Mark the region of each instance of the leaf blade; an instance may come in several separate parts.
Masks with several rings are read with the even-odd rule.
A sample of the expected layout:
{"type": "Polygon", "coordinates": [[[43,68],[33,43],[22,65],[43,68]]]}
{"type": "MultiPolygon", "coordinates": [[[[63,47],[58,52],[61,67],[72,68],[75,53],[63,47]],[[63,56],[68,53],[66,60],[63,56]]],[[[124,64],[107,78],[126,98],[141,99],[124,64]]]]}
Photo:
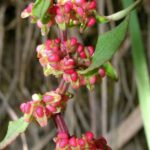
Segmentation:
{"type": "MultiPolygon", "coordinates": [[[[150,78],[148,70],[148,66],[145,53],[144,43],[142,37],[141,28],[140,30],[140,25],[136,11],[135,11],[131,14],[130,27],[129,29],[131,38],[132,46],[132,54],[134,66],[135,71],[135,75],[137,86],[138,95],[140,106],[141,109],[144,126],[146,137],[147,139],[148,149],[150,149],[150,121],[149,117],[150,111],[150,78]]],[[[122,2],[124,6],[125,7],[130,4],[133,3],[133,0],[122,0],[122,2]]]]}
{"type": "Polygon", "coordinates": [[[33,7],[32,14],[36,17],[42,20],[44,20],[44,18],[48,9],[51,4],[51,0],[36,0],[36,2],[35,2],[33,7]]]}
{"type": "Polygon", "coordinates": [[[14,140],[22,133],[26,130],[29,124],[30,123],[28,123],[23,120],[23,118],[21,118],[19,119],[14,121],[10,121],[9,123],[7,132],[5,137],[0,143],[0,149],[3,149],[8,145],[14,140]]]}
{"type": "Polygon", "coordinates": [[[100,36],[99,35],[98,41],[97,43],[95,52],[93,57],[92,64],[87,69],[80,72],[82,74],[86,74],[91,71],[95,69],[100,67],[101,66],[110,59],[112,58],[112,57],[115,53],[123,41],[125,37],[128,25],[129,16],[124,21],[115,28],[112,30],[100,36]]]}

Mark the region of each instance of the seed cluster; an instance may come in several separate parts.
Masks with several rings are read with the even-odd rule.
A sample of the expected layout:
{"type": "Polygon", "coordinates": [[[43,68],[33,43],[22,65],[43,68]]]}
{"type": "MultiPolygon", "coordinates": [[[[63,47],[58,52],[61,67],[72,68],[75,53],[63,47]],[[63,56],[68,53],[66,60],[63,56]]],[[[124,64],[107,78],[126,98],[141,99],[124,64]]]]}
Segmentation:
{"type": "Polygon", "coordinates": [[[47,92],[43,95],[39,94],[36,94],[32,95],[32,100],[26,103],[22,103],[20,107],[21,110],[24,114],[24,120],[28,122],[34,121],[38,122],[41,127],[43,127],[47,125],[48,119],[49,118],[54,115],[61,112],[65,107],[66,105],[67,100],[70,98],[70,94],[69,93],[65,95],[61,95],[56,92],[58,91],[50,91],[52,92],[47,92]]]}
{"type": "Polygon", "coordinates": [[[54,140],[56,144],[56,149],[54,150],[111,150],[111,148],[107,145],[107,141],[102,137],[98,138],[100,139],[95,139],[93,133],[91,132],[86,132],[86,134],[82,135],[82,137],[81,138],[77,138],[76,136],[69,137],[68,134],[61,132],[63,133],[58,133],[57,137],[55,138],[54,139],[54,140]]]}
{"type": "Polygon", "coordinates": [[[44,74],[47,76],[51,74],[56,76],[58,77],[62,76],[65,81],[70,83],[71,84],[73,88],[78,88],[81,86],[88,85],[86,86],[90,87],[96,83],[96,81],[100,80],[101,78],[105,76],[105,70],[101,67],[98,72],[93,75],[89,77],[85,76],[80,73],[80,71],[85,69],[90,66],[93,57],[94,51],[94,47],[92,46],[84,46],[80,43],[79,43],[75,37],[70,38],[70,39],[62,41],[58,38],[53,40],[48,40],[43,44],[38,46],[37,49],[37,55],[39,59],[40,64],[43,66],[44,70],[44,74]]]}
{"type": "Polygon", "coordinates": [[[96,22],[96,18],[95,17],[94,12],[96,8],[96,0],[89,0],[91,1],[83,0],[58,0],[57,3],[57,4],[52,1],[50,6],[46,14],[45,15],[47,19],[45,23],[40,19],[35,17],[32,12],[33,7],[34,5],[33,3],[29,4],[21,14],[22,18],[30,17],[32,21],[33,22],[38,24],[36,25],[40,28],[41,28],[43,34],[46,34],[49,30],[50,27],[57,24],[60,28],[64,30],[69,27],[73,27],[74,26],[79,27],[81,32],[88,27],[92,27],[96,22]]]}

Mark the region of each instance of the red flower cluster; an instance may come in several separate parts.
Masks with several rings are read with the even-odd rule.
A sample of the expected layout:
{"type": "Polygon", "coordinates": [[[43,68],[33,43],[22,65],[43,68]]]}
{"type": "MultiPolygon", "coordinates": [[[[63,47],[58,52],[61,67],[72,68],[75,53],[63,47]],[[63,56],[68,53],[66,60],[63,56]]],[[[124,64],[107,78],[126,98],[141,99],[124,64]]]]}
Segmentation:
{"type": "Polygon", "coordinates": [[[42,29],[42,33],[45,34],[49,31],[49,27],[50,27],[53,25],[58,24],[61,29],[66,29],[66,27],[70,27],[75,26],[80,27],[80,31],[82,31],[87,27],[92,27],[96,22],[94,11],[96,8],[96,0],[89,0],[91,1],[83,0],[58,0],[56,5],[53,1],[51,4],[46,14],[47,18],[49,18],[49,20],[45,23],[43,24],[41,19],[39,18],[37,18],[33,15],[32,10],[34,6],[34,3],[29,4],[27,8],[22,12],[21,16],[24,18],[31,16],[32,22],[37,23],[38,27],[42,29]]]}
{"type": "Polygon", "coordinates": [[[88,132],[80,138],[74,137],[76,136],[69,137],[68,134],[64,133],[59,133],[55,139],[54,137],[54,141],[56,142],[56,149],[54,150],[111,150],[111,148],[107,145],[107,141],[102,137],[98,139],[94,139],[94,136],[92,132],[88,132]]]}
{"type": "Polygon", "coordinates": [[[98,72],[92,76],[88,77],[84,76],[85,75],[80,74],[80,71],[86,69],[91,63],[94,52],[94,48],[91,46],[84,47],[81,43],[78,42],[76,38],[73,37],[68,40],[62,41],[58,38],[53,40],[48,40],[43,44],[38,46],[37,49],[37,55],[42,66],[43,66],[45,75],[49,75],[52,74],[56,76],[60,76],[62,75],[64,80],[67,82],[71,83],[71,84],[73,88],[77,88],[83,85],[87,85],[89,86],[94,85],[96,81],[105,76],[105,70],[102,68],[100,68],[99,72],[98,72]]]}
{"type": "Polygon", "coordinates": [[[21,110],[24,114],[24,120],[28,122],[35,121],[36,121],[40,124],[39,125],[43,127],[47,125],[48,118],[49,118],[53,115],[60,112],[65,108],[66,104],[66,102],[69,98],[69,94],[63,95],[58,94],[56,91],[50,91],[52,92],[48,92],[43,95],[37,94],[32,95],[32,100],[26,103],[22,103],[20,107],[21,110]]]}

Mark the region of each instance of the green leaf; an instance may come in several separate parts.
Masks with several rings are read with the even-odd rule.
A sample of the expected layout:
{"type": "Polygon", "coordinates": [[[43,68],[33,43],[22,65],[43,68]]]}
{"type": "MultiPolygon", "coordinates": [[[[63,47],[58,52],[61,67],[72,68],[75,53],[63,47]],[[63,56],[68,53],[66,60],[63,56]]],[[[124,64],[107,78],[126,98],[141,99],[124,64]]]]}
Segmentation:
{"type": "Polygon", "coordinates": [[[33,15],[38,18],[42,20],[41,21],[44,23],[47,23],[47,19],[50,19],[49,16],[47,16],[45,17],[46,14],[48,9],[49,8],[51,4],[51,0],[36,0],[36,2],[34,4],[32,12],[33,15]]]}
{"type": "Polygon", "coordinates": [[[100,36],[99,36],[95,51],[93,58],[92,63],[86,70],[80,71],[81,74],[86,74],[97,68],[98,68],[104,64],[106,62],[112,58],[112,57],[118,49],[123,41],[125,37],[127,30],[129,18],[128,16],[124,21],[112,30],[100,36]]]}
{"type": "Polygon", "coordinates": [[[113,67],[110,62],[108,62],[104,64],[103,67],[105,69],[107,76],[115,80],[118,80],[118,75],[116,71],[113,67]]]}
{"type": "Polygon", "coordinates": [[[22,119],[24,118],[21,118],[15,121],[10,121],[9,124],[7,133],[5,137],[0,143],[0,149],[3,149],[7,146],[13,141],[22,133],[26,130],[29,124],[22,119]]]}
{"type": "MultiPolygon", "coordinates": [[[[137,14],[135,10],[131,16],[130,25],[130,32],[132,44],[132,54],[134,66],[138,93],[139,101],[143,119],[144,127],[148,145],[148,149],[150,150],[150,111],[150,79],[148,71],[148,67],[145,53],[146,51],[144,47],[144,43],[142,37],[142,35],[138,19],[137,14]]],[[[125,7],[133,2],[133,0],[122,0],[124,7],[125,7]]]]}

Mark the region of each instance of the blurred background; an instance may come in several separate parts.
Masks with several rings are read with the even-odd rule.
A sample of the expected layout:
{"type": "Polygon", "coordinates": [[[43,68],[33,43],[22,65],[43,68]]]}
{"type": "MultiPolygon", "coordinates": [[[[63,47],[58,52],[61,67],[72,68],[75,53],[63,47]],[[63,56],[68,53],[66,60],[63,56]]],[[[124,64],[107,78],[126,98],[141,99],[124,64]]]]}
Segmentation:
{"type": "MultiPolygon", "coordinates": [[[[79,136],[83,133],[89,130],[93,131],[97,137],[102,135],[106,137],[113,150],[148,150],[139,106],[137,88],[132,58],[130,34],[128,34],[124,42],[115,56],[113,57],[112,62],[119,75],[119,81],[116,82],[108,78],[103,79],[101,83],[96,84],[94,91],[90,92],[84,87],[75,91],[70,88],[69,90],[75,94],[74,98],[69,101],[66,111],[64,113],[65,119],[71,134],[75,134],[79,136]]],[[[19,108],[20,104],[25,101],[30,100],[32,93],[43,93],[56,88],[59,82],[59,81],[52,76],[48,77],[44,77],[42,69],[36,56],[36,45],[42,43],[45,39],[41,37],[40,30],[35,25],[31,24],[29,19],[23,20],[20,17],[21,12],[30,1],[26,0],[0,0],[0,142],[6,133],[9,120],[13,120],[22,115],[19,108]]],[[[35,124],[30,125],[26,133],[13,142],[6,150],[50,150],[54,149],[54,144],[52,140],[56,132],[53,121],[51,120],[46,128],[42,128],[35,124]]],[[[145,53],[147,62],[150,67],[150,0],[145,0],[142,7],[138,8],[138,17],[141,30],[142,41],[145,47],[145,53]]],[[[113,21],[109,24],[97,26],[87,30],[84,34],[80,34],[78,30],[74,28],[69,30],[69,35],[78,37],[79,40],[87,45],[91,44],[95,45],[97,40],[98,35],[112,28],[116,25],[113,21]]],[[[97,8],[99,13],[107,15],[122,9],[123,7],[121,0],[97,0],[98,3],[97,8]]],[[[57,28],[53,27],[50,31],[49,37],[53,38],[57,37],[57,28]]]]}

